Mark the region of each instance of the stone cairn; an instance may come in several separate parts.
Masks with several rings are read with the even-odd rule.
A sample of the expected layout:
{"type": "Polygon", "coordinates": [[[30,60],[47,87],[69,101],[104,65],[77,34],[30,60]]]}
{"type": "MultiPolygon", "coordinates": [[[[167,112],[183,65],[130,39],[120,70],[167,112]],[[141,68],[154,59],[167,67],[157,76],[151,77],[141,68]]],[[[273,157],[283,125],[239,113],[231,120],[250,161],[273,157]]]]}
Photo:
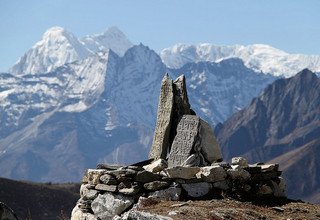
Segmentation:
{"type": "Polygon", "coordinates": [[[103,164],[98,164],[96,169],[88,169],[83,177],[80,192],[81,197],[72,212],[72,220],[93,219],[107,220],[112,219],[168,219],[162,216],[150,215],[150,213],[138,212],[137,207],[147,201],[156,199],[165,200],[181,200],[223,198],[227,196],[243,199],[285,198],[285,184],[278,169],[278,164],[248,164],[245,158],[239,157],[232,158],[231,164],[222,161],[221,151],[209,124],[197,116],[191,108],[188,99],[184,75],[180,76],[174,82],[167,74],[163,77],[158,108],[157,121],[152,146],[148,160],[130,166],[118,166],[103,164]]]}

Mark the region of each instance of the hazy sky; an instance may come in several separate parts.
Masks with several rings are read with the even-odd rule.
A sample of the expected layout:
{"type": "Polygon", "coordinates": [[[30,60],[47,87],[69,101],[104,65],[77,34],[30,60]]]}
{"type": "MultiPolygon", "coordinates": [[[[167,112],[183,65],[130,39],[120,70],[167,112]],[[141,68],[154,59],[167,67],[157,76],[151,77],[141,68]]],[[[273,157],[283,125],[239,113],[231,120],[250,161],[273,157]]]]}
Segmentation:
{"type": "Polygon", "coordinates": [[[106,0],[0,0],[0,71],[5,71],[36,42],[41,39],[42,34],[49,28],[53,26],[61,26],[72,32],[79,37],[89,34],[104,32],[109,26],[116,26],[123,31],[132,42],[136,44],[141,42],[158,52],[163,48],[171,46],[176,43],[201,43],[206,42],[220,45],[261,43],[270,45],[291,53],[320,54],[320,0],[314,0],[173,0],[116,0],[112,1],[106,0]]]}

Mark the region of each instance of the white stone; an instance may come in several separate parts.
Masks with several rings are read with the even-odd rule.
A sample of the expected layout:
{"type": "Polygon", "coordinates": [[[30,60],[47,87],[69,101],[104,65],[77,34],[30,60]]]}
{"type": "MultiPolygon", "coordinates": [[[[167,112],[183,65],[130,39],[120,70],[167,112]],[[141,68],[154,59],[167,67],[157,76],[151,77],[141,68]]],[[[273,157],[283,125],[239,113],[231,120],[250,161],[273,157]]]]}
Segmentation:
{"type": "Polygon", "coordinates": [[[85,176],[86,176],[86,178],[89,184],[99,184],[100,182],[100,176],[104,174],[105,172],[105,170],[101,169],[88,169],[85,176]]]}
{"type": "Polygon", "coordinates": [[[150,164],[143,166],[144,169],[150,172],[156,173],[160,172],[169,166],[168,165],[168,164],[166,160],[162,159],[159,159],[155,161],[150,164]]]}
{"type": "Polygon", "coordinates": [[[169,187],[169,188],[162,190],[156,191],[149,194],[150,199],[151,198],[155,198],[163,200],[178,201],[180,199],[181,193],[181,188],[177,187],[169,187]]]}
{"type": "Polygon", "coordinates": [[[238,165],[243,168],[248,167],[248,163],[246,159],[242,157],[233,157],[232,160],[231,164],[234,165],[238,165]]]}
{"type": "Polygon", "coordinates": [[[110,193],[107,193],[103,194],[99,194],[97,198],[92,201],[91,207],[93,211],[95,216],[99,217],[102,220],[109,220],[113,218],[114,216],[119,215],[122,213],[129,207],[133,204],[134,200],[133,198],[125,196],[118,194],[117,195],[110,193]]]}
{"type": "Polygon", "coordinates": [[[175,166],[177,167],[168,168],[164,170],[164,171],[168,177],[175,179],[189,179],[196,178],[196,174],[200,171],[200,168],[198,167],[187,167],[175,166]]]}
{"type": "Polygon", "coordinates": [[[182,188],[186,191],[188,195],[194,198],[196,198],[204,196],[209,193],[212,188],[212,185],[209,183],[204,182],[200,182],[198,183],[194,183],[182,184],[182,188]]]}
{"type": "Polygon", "coordinates": [[[199,172],[196,175],[196,176],[199,180],[201,178],[203,181],[208,182],[216,182],[225,180],[227,176],[227,174],[223,167],[217,166],[208,166],[206,167],[201,167],[199,172]]]}
{"type": "Polygon", "coordinates": [[[76,205],[72,211],[71,218],[71,220],[97,220],[94,215],[90,213],[86,213],[82,212],[82,210],[76,205]]]}

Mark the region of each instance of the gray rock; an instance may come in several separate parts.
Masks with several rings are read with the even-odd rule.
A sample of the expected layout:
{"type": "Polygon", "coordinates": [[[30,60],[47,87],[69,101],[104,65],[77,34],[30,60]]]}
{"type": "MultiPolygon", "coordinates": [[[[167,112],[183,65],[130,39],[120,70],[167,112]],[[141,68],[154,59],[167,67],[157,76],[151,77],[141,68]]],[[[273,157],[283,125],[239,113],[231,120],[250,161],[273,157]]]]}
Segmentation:
{"type": "Polygon", "coordinates": [[[244,168],[248,167],[248,163],[246,159],[242,157],[233,157],[232,160],[231,164],[234,165],[239,165],[240,167],[244,168]]]}
{"type": "Polygon", "coordinates": [[[178,201],[180,199],[181,193],[181,188],[173,186],[170,187],[166,189],[161,190],[150,193],[149,192],[149,197],[151,198],[155,198],[163,200],[178,201]]]}
{"type": "Polygon", "coordinates": [[[196,174],[200,171],[200,168],[198,167],[189,167],[175,166],[177,167],[168,168],[164,170],[165,174],[169,177],[173,179],[189,179],[196,178],[196,174]]]}
{"type": "Polygon", "coordinates": [[[273,191],[271,187],[265,184],[264,184],[260,186],[259,187],[257,194],[260,195],[269,195],[273,194],[273,191]]]}
{"type": "Polygon", "coordinates": [[[230,188],[229,183],[227,180],[223,180],[221,181],[215,182],[212,184],[214,188],[220,189],[223,190],[228,190],[230,188]]]}
{"type": "Polygon", "coordinates": [[[279,177],[279,183],[274,182],[276,181],[271,181],[272,187],[273,193],[274,191],[274,196],[277,197],[286,197],[285,193],[286,187],[286,185],[284,179],[281,177],[279,177]]]}
{"type": "Polygon", "coordinates": [[[220,147],[214,135],[214,133],[210,125],[205,121],[201,119],[200,120],[200,126],[199,130],[201,139],[200,150],[206,161],[210,162],[208,163],[210,164],[217,161],[222,161],[222,156],[221,152],[220,147]]]}
{"type": "Polygon", "coordinates": [[[157,174],[143,170],[144,171],[139,171],[135,177],[135,181],[143,183],[151,182],[153,181],[160,180],[161,178],[161,176],[157,174]]]}
{"type": "Polygon", "coordinates": [[[220,148],[216,140],[212,129],[208,123],[198,117],[194,115],[183,115],[177,127],[177,133],[173,141],[168,159],[168,166],[170,167],[186,165],[191,165],[202,166],[210,164],[214,162],[222,160],[222,156],[220,148]],[[195,155],[191,155],[193,151],[195,155]]]}
{"type": "Polygon", "coordinates": [[[117,165],[103,164],[99,164],[95,167],[98,169],[114,170],[116,170],[122,167],[121,165],[117,165]]]}
{"type": "Polygon", "coordinates": [[[227,175],[226,171],[222,167],[218,166],[208,166],[206,167],[201,167],[199,172],[196,174],[197,178],[201,178],[203,181],[208,182],[215,182],[222,181],[226,179],[227,175]]]}
{"type": "Polygon", "coordinates": [[[97,190],[101,191],[116,192],[117,190],[117,185],[111,185],[101,184],[97,184],[95,188],[97,190]]]}
{"type": "Polygon", "coordinates": [[[151,172],[155,173],[160,172],[164,169],[168,167],[168,164],[166,160],[162,159],[159,159],[155,161],[148,165],[143,166],[144,169],[150,172],[151,172]]]}
{"type": "Polygon", "coordinates": [[[98,193],[98,191],[93,189],[88,189],[87,185],[90,185],[88,184],[82,184],[80,188],[80,197],[81,197],[85,200],[92,200],[97,197],[98,193]]]}
{"type": "Polygon", "coordinates": [[[5,204],[1,202],[0,203],[0,219],[3,220],[18,220],[17,216],[15,214],[11,208],[10,208],[5,204]]]}
{"type": "Polygon", "coordinates": [[[169,186],[170,184],[169,182],[165,181],[152,181],[154,182],[145,183],[144,186],[145,189],[151,191],[155,191],[163,189],[169,186]]]}
{"type": "Polygon", "coordinates": [[[120,168],[116,170],[113,170],[105,171],[105,173],[113,176],[117,176],[115,177],[122,175],[130,177],[131,176],[135,176],[137,173],[137,171],[135,170],[123,167],[120,168]]]}
{"type": "Polygon", "coordinates": [[[165,160],[168,150],[169,142],[172,119],[174,99],[173,90],[173,82],[169,77],[167,73],[162,80],[162,82],[159,100],[157,118],[156,126],[154,134],[153,141],[150,153],[148,158],[152,158],[156,160],[161,158],[165,160]]]}
{"type": "Polygon", "coordinates": [[[243,182],[249,180],[251,176],[249,172],[245,170],[238,165],[233,165],[230,167],[232,168],[227,170],[227,174],[229,175],[232,180],[236,180],[243,181],[243,182]]]}
{"type": "Polygon", "coordinates": [[[71,220],[97,220],[94,215],[90,213],[84,212],[77,206],[76,205],[72,211],[71,218],[71,220]]]}
{"type": "Polygon", "coordinates": [[[150,213],[141,211],[134,210],[130,210],[122,215],[121,217],[117,217],[112,220],[172,220],[172,218],[160,215],[150,213]]]}
{"type": "Polygon", "coordinates": [[[116,185],[117,183],[117,181],[115,177],[108,174],[103,174],[105,175],[100,176],[100,182],[102,182],[104,184],[112,185],[116,185]]]}
{"type": "Polygon", "coordinates": [[[133,204],[134,200],[133,198],[121,195],[122,194],[117,194],[117,195],[110,193],[107,193],[103,194],[99,194],[97,198],[92,202],[91,207],[94,214],[94,215],[98,217],[102,220],[109,220],[113,218],[114,216],[122,214],[123,212],[133,204]]]}
{"type": "Polygon", "coordinates": [[[177,128],[177,133],[173,141],[168,159],[168,167],[182,166],[183,164],[189,157],[192,153],[191,152],[195,150],[193,149],[200,145],[200,141],[198,137],[198,133],[200,121],[200,118],[196,116],[192,115],[183,115],[183,116],[179,122],[177,128]]]}
{"type": "Polygon", "coordinates": [[[210,183],[202,182],[198,182],[200,183],[196,183],[182,184],[182,188],[187,192],[188,196],[195,198],[202,197],[208,194],[212,188],[212,185],[210,183]]]}

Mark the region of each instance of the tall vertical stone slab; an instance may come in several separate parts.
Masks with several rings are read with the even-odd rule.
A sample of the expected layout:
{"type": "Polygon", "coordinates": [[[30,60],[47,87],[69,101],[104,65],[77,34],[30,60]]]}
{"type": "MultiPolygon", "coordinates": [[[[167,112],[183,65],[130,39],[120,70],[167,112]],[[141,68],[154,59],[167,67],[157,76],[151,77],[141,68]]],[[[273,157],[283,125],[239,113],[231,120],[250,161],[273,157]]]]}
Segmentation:
{"type": "Polygon", "coordinates": [[[173,86],[173,82],[169,77],[167,73],[162,80],[162,82],[160,94],[158,107],[156,127],[155,129],[153,141],[150,153],[148,158],[152,158],[156,160],[161,158],[165,160],[167,155],[170,143],[169,143],[173,111],[174,99],[173,86]]]}
{"type": "Polygon", "coordinates": [[[177,133],[172,144],[171,149],[168,160],[168,166],[170,167],[181,166],[188,158],[192,153],[192,152],[196,147],[200,145],[198,142],[199,139],[198,134],[200,122],[200,118],[196,116],[192,115],[183,115],[177,127],[177,133]]]}

